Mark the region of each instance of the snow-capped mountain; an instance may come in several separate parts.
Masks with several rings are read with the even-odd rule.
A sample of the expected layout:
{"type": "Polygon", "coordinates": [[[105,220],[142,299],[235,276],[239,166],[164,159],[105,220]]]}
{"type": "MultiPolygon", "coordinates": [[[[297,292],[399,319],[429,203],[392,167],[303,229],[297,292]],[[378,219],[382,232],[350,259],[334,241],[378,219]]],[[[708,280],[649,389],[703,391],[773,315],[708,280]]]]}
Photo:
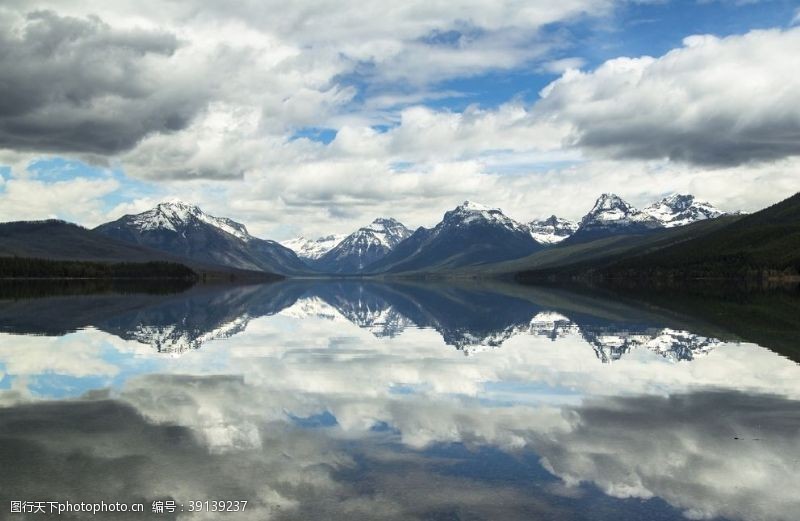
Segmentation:
{"type": "Polygon", "coordinates": [[[434,268],[459,267],[512,259],[528,255],[540,249],[542,245],[534,240],[527,226],[507,217],[501,210],[465,200],[463,204],[445,213],[443,219],[432,229],[419,228],[411,237],[383,259],[370,266],[370,271],[377,272],[391,271],[395,272],[434,268]]]}
{"type": "Polygon", "coordinates": [[[633,226],[641,224],[650,227],[658,227],[658,221],[651,216],[635,208],[615,194],[604,193],[596,200],[595,204],[588,214],[584,216],[580,223],[582,229],[593,226],[603,227],[610,226],[633,226]]]}
{"type": "Polygon", "coordinates": [[[578,223],[552,215],[551,217],[543,220],[535,220],[527,224],[533,239],[542,244],[556,244],[571,236],[578,228],[578,223]]]}
{"type": "Polygon", "coordinates": [[[282,245],[294,251],[300,258],[313,260],[318,259],[337,245],[347,236],[344,234],[333,234],[313,240],[303,237],[299,237],[280,242],[282,245]]]}
{"type": "Polygon", "coordinates": [[[572,235],[571,240],[589,240],[608,235],[623,233],[637,233],[646,232],[663,228],[662,223],[652,216],[632,206],[615,194],[604,193],[596,201],[593,207],[581,220],[577,231],[572,235]]]}
{"type": "Polygon", "coordinates": [[[465,226],[476,223],[480,223],[489,224],[510,230],[523,232],[527,229],[523,224],[519,223],[508,217],[498,208],[490,207],[482,204],[469,201],[465,201],[463,204],[450,211],[446,212],[442,224],[453,226],[465,226]]]}
{"type": "Polygon", "coordinates": [[[115,221],[98,226],[96,231],[119,240],[142,245],[204,263],[243,269],[288,274],[302,273],[309,270],[293,251],[275,242],[256,238],[249,233],[244,225],[230,219],[211,216],[196,206],[179,201],[171,201],[159,204],[153,209],[134,215],[127,215],[115,221]]]}
{"type": "Polygon", "coordinates": [[[183,231],[189,223],[195,220],[210,225],[245,241],[249,241],[253,239],[244,225],[227,218],[220,218],[211,216],[203,212],[196,206],[177,200],[159,203],[155,208],[133,216],[129,221],[131,226],[143,231],[169,230],[175,232],[183,231]]]}
{"type": "Polygon", "coordinates": [[[369,265],[385,256],[400,243],[411,235],[411,231],[395,219],[387,218],[378,218],[368,225],[360,228],[343,239],[335,246],[315,261],[313,266],[321,271],[332,273],[355,273],[359,272],[369,265]]]}
{"type": "Polygon", "coordinates": [[[725,214],[707,202],[697,200],[693,195],[683,194],[674,194],[644,208],[642,212],[655,219],[664,227],[668,228],[687,225],[701,220],[717,218],[725,214]]]}

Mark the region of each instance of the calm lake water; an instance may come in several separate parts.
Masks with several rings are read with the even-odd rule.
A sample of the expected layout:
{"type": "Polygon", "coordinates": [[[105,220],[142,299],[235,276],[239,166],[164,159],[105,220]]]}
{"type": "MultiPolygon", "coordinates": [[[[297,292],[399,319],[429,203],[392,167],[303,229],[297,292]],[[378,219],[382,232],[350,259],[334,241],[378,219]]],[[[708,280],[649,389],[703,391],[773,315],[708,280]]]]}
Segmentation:
{"type": "Polygon", "coordinates": [[[797,294],[719,296],[615,295],[511,286],[358,283],[354,282],[285,282],[269,285],[196,287],[177,293],[161,286],[146,294],[128,293],[125,288],[15,285],[0,292],[0,519],[43,519],[49,515],[24,511],[33,502],[116,502],[145,505],[145,512],[110,514],[62,513],[57,519],[264,519],[609,520],[715,519],[796,521],[800,515],[800,339],[796,325],[797,294]],[[242,512],[197,512],[197,501],[248,501],[242,512]],[[152,508],[172,502],[175,512],[154,513],[152,508]]]}

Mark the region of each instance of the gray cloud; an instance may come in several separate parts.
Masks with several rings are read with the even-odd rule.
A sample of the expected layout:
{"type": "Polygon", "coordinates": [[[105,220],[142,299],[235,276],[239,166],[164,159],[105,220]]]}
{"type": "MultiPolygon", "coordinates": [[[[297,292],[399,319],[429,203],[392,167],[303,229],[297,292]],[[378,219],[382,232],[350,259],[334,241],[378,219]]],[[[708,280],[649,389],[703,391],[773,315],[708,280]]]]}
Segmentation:
{"type": "Polygon", "coordinates": [[[129,149],[145,136],[155,132],[171,132],[184,128],[205,104],[204,96],[198,87],[184,83],[180,78],[166,81],[164,64],[170,60],[180,46],[175,35],[163,31],[136,29],[116,29],[95,16],[80,18],[61,16],[52,11],[33,11],[22,18],[6,14],[0,17],[0,66],[4,77],[0,84],[0,147],[21,150],[105,154],[111,154],[129,149]]]}

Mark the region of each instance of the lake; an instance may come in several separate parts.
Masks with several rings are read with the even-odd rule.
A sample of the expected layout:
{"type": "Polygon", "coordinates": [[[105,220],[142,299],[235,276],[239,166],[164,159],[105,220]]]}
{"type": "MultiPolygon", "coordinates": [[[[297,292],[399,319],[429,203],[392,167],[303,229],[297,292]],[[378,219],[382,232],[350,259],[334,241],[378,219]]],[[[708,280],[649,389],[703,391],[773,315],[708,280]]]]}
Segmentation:
{"type": "Polygon", "coordinates": [[[383,283],[344,281],[290,281],[260,285],[174,287],[157,283],[147,288],[91,283],[6,283],[0,286],[0,519],[263,519],[600,520],[660,520],[701,519],[797,521],[800,510],[800,337],[797,291],[609,291],[490,284],[383,283]],[[105,513],[62,511],[67,503],[105,504],[105,513]]]}

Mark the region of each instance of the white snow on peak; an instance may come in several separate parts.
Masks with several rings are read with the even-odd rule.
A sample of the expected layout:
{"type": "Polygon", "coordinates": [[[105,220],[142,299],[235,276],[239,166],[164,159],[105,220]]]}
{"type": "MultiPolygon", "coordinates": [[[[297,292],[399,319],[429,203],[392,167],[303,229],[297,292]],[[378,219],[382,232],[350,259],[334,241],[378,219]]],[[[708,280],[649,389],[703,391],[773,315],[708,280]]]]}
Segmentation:
{"type": "Polygon", "coordinates": [[[281,242],[282,245],[294,251],[299,257],[309,259],[318,259],[337,245],[347,236],[343,234],[333,234],[313,240],[304,238],[303,236],[281,242]]]}
{"type": "Polygon", "coordinates": [[[227,218],[218,218],[205,213],[197,206],[178,200],[171,200],[158,204],[155,208],[133,216],[131,223],[142,231],[165,229],[177,232],[183,228],[194,219],[219,229],[242,240],[247,241],[253,239],[244,225],[227,218]]]}
{"type": "Polygon", "coordinates": [[[666,228],[681,226],[702,220],[716,218],[725,214],[716,208],[708,202],[697,200],[694,196],[686,194],[674,194],[648,206],[642,211],[658,221],[666,228]]]}
{"type": "Polygon", "coordinates": [[[469,201],[466,201],[454,209],[445,213],[445,222],[455,218],[458,224],[469,224],[481,221],[500,225],[509,229],[520,231],[527,231],[527,227],[505,215],[500,209],[469,201]]]}
{"type": "Polygon", "coordinates": [[[602,194],[597,200],[594,206],[590,212],[596,220],[611,221],[616,221],[628,218],[631,214],[637,212],[634,208],[618,196],[614,194],[602,194]]]}
{"type": "Polygon", "coordinates": [[[376,218],[373,222],[368,225],[360,228],[364,230],[368,230],[380,233],[385,233],[390,232],[400,227],[404,226],[396,220],[391,218],[376,218]]]}
{"type": "Polygon", "coordinates": [[[467,200],[461,205],[457,208],[467,211],[487,212],[494,211],[500,212],[501,210],[498,208],[490,207],[486,205],[480,203],[474,202],[467,200]]]}
{"type": "Polygon", "coordinates": [[[578,223],[557,217],[554,215],[546,219],[531,221],[528,225],[531,235],[534,239],[541,244],[555,244],[560,242],[572,235],[578,228],[578,223]]]}
{"type": "Polygon", "coordinates": [[[697,200],[694,196],[686,194],[674,194],[648,206],[642,210],[638,210],[616,195],[607,193],[600,196],[592,209],[581,221],[581,225],[591,225],[641,223],[653,228],[662,227],[668,228],[686,225],[701,220],[715,218],[725,214],[708,203],[697,200]]]}
{"type": "Polygon", "coordinates": [[[396,220],[391,218],[377,218],[371,224],[361,227],[347,238],[352,244],[358,248],[364,248],[371,244],[382,247],[388,250],[392,249],[410,235],[411,231],[406,228],[403,224],[396,220]]]}
{"type": "Polygon", "coordinates": [[[654,218],[635,208],[615,194],[609,193],[603,193],[596,201],[592,209],[581,221],[581,225],[593,224],[616,223],[655,223],[654,218]]]}

